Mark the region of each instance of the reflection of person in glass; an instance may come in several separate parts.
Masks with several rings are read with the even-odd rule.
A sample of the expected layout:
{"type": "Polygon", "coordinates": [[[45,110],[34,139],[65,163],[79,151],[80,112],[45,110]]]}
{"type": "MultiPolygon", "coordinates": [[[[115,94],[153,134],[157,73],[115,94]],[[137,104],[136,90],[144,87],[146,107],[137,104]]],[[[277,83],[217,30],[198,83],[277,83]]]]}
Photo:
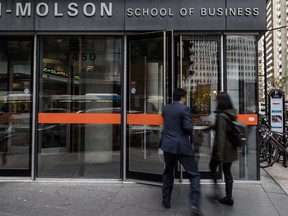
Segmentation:
{"type": "Polygon", "coordinates": [[[187,174],[190,181],[190,207],[192,215],[199,215],[200,184],[200,176],[195,158],[194,151],[189,139],[193,131],[193,125],[191,112],[189,107],[185,105],[186,103],[186,91],[183,89],[175,89],[173,95],[173,102],[165,105],[162,110],[162,114],[164,122],[163,127],[163,132],[159,146],[163,150],[164,154],[165,168],[163,174],[162,203],[165,208],[170,208],[170,203],[174,180],[174,171],[178,161],[182,164],[187,174]]]}
{"type": "MultiPolygon", "coordinates": [[[[150,126],[151,128],[146,131],[146,142],[147,154],[148,156],[152,156],[153,144],[152,146],[153,139],[152,139],[153,134],[153,130],[152,127],[154,126],[150,126]]],[[[146,113],[149,114],[156,114],[158,111],[152,100],[149,98],[148,97],[147,104],[146,113]]]]}
{"type": "Polygon", "coordinates": [[[6,165],[7,161],[7,140],[11,135],[12,130],[11,128],[11,124],[9,123],[10,119],[10,117],[8,114],[8,105],[7,103],[3,105],[1,109],[0,116],[1,116],[1,113],[4,113],[3,117],[1,117],[1,121],[3,121],[4,124],[1,125],[3,125],[3,129],[2,127],[1,129],[0,146],[1,160],[2,165],[6,165]]]}
{"type": "Polygon", "coordinates": [[[204,138],[203,132],[200,130],[195,130],[193,134],[193,144],[195,155],[195,159],[197,163],[199,163],[200,157],[200,148],[203,142],[204,138]]]}

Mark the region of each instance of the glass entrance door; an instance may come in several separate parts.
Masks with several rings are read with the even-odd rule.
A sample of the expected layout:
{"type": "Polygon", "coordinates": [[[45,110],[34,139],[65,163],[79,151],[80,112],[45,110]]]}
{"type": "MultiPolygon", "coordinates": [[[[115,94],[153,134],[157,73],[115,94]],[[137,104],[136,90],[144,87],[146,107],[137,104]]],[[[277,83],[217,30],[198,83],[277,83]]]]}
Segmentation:
{"type": "Polygon", "coordinates": [[[2,36],[0,38],[0,122],[0,176],[31,176],[31,125],[32,103],[32,63],[33,37],[2,36]]]}
{"type": "Polygon", "coordinates": [[[171,69],[169,66],[169,44],[171,38],[168,32],[153,33],[130,36],[128,38],[128,69],[129,73],[128,80],[128,85],[127,134],[128,145],[127,150],[127,178],[157,181],[162,181],[162,174],[164,166],[163,157],[163,153],[157,147],[160,137],[162,129],[162,122],[161,111],[162,107],[167,101],[170,95],[168,89],[171,89],[171,69]]]}
{"type": "MultiPolygon", "coordinates": [[[[221,67],[220,63],[221,51],[220,53],[221,41],[219,36],[206,36],[180,35],[175,37],[172,47],[170,37],[167,32],[153,33],[128,37],[128,78],[127,135],[128,146],[127,151],[127,177],[137,179],[155,181],[162,181],[162,174],[164,167],[163,153],[157,147],[161,135],[162,127],[162,121],[161,112],[163,105],[170,102],[171,94],[175,87],[180,87],[187,90],[187,104],[191,109],[191,113],[194,123],[194,129],[193,140],[196,159],[198,163],[202,179],[209,178],[209,164],[214,136],[213,132],[203,133],[202,129],[214,123],[215,115],[214,116],[215,106],[214,101],[216,94],[220,89],[221,67]],[[173,74],[171,65],[175,65],[175,71],[173,74]],[[174,46],[176,48],[173,53],[170,49],[174,46]],[[169,54],[174,53],[174,58],[169,54]]],[[[175,174],[176,181],[181,181],[187,177],[185,171],[179,164],[175,174]]]]}

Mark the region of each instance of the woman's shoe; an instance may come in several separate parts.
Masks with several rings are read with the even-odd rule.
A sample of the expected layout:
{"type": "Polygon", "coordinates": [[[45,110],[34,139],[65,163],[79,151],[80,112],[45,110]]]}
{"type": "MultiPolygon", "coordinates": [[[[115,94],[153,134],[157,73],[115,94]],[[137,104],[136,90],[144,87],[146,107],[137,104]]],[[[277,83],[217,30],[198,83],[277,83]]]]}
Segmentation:
{"type": "Polygon", "coordinates": [[[162,203],[162,205],[165,207],[163,208],[170,209],[170,201],[163,200],[162,203]]]}
{"type": "Polygon", "coordinates": [[[220,203],[225,204],[231,206],[233,206],[234,202],[234,200],[233,199],[228,197],[224,197],[224,198],[218,200],[220,203]]]}

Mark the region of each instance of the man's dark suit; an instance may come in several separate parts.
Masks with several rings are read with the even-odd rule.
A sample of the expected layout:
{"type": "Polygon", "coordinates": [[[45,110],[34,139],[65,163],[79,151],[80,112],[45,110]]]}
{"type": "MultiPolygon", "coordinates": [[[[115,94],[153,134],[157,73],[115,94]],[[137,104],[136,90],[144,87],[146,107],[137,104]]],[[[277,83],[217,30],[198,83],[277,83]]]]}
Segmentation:
{"type": "Polygon", "coordinates": [[[177,101],[173,102],[173,103],[165,105],[162,110],[162,115],[164,120],[162,137],[159,146],[164,152],[165,168],[163,175],[163,183],[162,194],[163,202],[167,202],[170,203],[171,196],[173,188],[174,178],[174,171],[178,160],[182,164],[187,173],[191,184],[190,191],[190,201],[191,206],[199,207],[200,185],[200,175],[198,170],[198,166],[195,160],[193,148],[191,143],[189,139],[193,132],[193,125],[191,113],[189,107],[182,104],[177,101]]]}

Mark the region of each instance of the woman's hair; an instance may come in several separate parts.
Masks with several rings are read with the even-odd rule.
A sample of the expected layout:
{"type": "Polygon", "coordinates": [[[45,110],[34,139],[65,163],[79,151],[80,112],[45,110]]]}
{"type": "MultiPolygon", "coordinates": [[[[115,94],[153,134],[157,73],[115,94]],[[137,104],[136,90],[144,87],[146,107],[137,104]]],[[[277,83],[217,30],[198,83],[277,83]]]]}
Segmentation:
{"type": "Polygon", "coordinates": [[[180,88],[176,88],[173,93],[173,99],[174,101],[178,101],[182,98],[180,97],[185,97],[187,93],[184,89],[180,88]]]}
{"type": "Polygon", "coordinates": [[[218,93],[216,98],[217,102],[217,111],[221,111],[229,109],[233,109],[233,106],[230,98],[228,94],[223,92],[219,92],[221,93],[218,93]]]}

